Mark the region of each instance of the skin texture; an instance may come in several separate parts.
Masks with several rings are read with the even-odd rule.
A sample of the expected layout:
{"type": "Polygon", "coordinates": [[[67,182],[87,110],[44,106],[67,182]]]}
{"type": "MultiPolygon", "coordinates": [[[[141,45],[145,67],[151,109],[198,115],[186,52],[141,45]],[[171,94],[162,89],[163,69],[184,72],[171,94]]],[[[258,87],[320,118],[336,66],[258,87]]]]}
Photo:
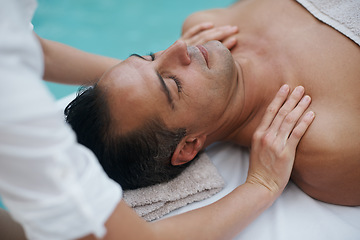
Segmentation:
{"type": "MultiPolygon", "coordinates": [[[[104,73],[106,71],[113,66],[121,62],[121,60],[94,54],[82,51],[61,43],[45,39],[35,34],[41,45],[44,56],[44,61],[45,69],[43,79],[47,81],[56,82],[64,84],[81,85],[94,85],[104,73]]],[[[202,44],[211,40],[218,40],[222,42],[224,46],[230,49],[236,44],[236,40],[233,36],[239,29],[235,26],[227,25],[219,27],[215,27],[213,23],[209,22],[203,22],[193,26],[188,29],[187,34],[182,35],[181,40],[185,41],[188,45],[193,45],[202,44]]]]}
{"type": "Polygon", "coordinates": [[[206,50],[204,55],[201,47],[186,47],[184,42],[178,41],[165,51],[155,54],[155,62],[148,56],[144,56],[145,60],[133,57],[116,66],[105,74],[98,84],[107,91],[110,106],[119,126],[127,126],[115,130],[125,132],[141,125],[146,118],[156,115],[161,116],[169,127],[186,127],[189,135],[180,143],[171,160],[174,165],[187,162],[200,150],[215,141],[232,141],[244,146],[251,146],[251,139],[267,108],[280,86],[286,83],[293,89],[299,85],[304,86],[308,95],[313,99],[310,109],[316,112],[317,119],[303,138],[297,150],[296,160],[291,179],[305,192],[316,199],[330,203],[344,205],[360,205],[360,190],[357,184],[360,180],[360,137],[360,104],[360,96],[358,92],[360,85],[360,49],[356,44],[332,28],[320,22],[296,2],[279,0],[274,1],[246,0],[241,1],[226,9],[217,9],[193,14],[185,21],[183,29],[184,34],[193,26],[201,22],[208,21],[215,22],[215,26],[236,25],[239,31],[235,36],[238,44],[231,48],[232,58],[226,48],[222,48],[216,41],[202,45],[206,50]],[[156,71],[162,75],[173,97],[173,107],[169,104],[157,78],[156,71]],[[138,109],[137,113],[127,119],[117,117],[134,109],[138,109]],[[171,76],[176,76],[182,85],[180,91],[171,76]]]}
{"type": "MultiPolygon", "coordinates": [[[[263,120],[254,135],[251,153],[251,162],[247,182],[237,188],[222,199],[208,206],[169,218],[151,223],[144,222],[124,201],[120,201],[105,224],[107,232],[103,239],[231,239],[242,230],[274,202],[281,193],[289,179],[295,156],[296,147],[314,118],[313,112],[309,111],[305,117],[301,117],[310,104],[309,97],[303,97],[304,93],[303,88],[290,94],[290,87],[286,85],[276,95],[265,114],[263,120]],[[279,110],[287,114],[278,114],[279,110]],[[308,99],[306,102],[300,99],[308,99]]],[[[216,68],[211,70],[199,53],[200,48],[191,48],[188,53],[183,40],[187,43],[201,44],[214,39],[222,41],[225,47],[217,42],[208,43],[208,47],[216,53],[223,52],[223,59],[232,60],[227,48],[232,48],[238,40],[230,37],[239,29],[208,26],[200,24],[190,28],[190,34],[175,45],[173,51],[167,52],[178,55],[177,61],[185,65],[192,62],[193,71],[198,70],[199,77],[206,77],[210,79],[208,89],[219,97],[225,95],[230,91],[234,92],[239,83],[240,74],[234,75],[240,71],[237,63],[225,65],[212,58],[210,66],[216,68]],[[219,71],[226,71],[230,79],[225,84],[217,78],[208,75],[219,75],[219,71]],[[215,92],[218,87],[221,92],[215,92]],[[186,54],[179,54],[179,50],[186,54]],[[235,86],[229,88],[228,84],[235,86]]],[[[92,84],[91,79],[95,79],[111,66],[118,61],[113,59],[83,52],[62,44],[40,39],[44,51],[45,61],[45,80],[66,83],[73,83],[92,84]]],[[[205,130],[209,131],[212,121],[207,120],[207,125],[196,124],[203,130],[196,130],[196,125],[191,129],[192,133],[183,143],[174,160],[174,164],[181,164],[180,160],[187,161],[188,157],[203,147],[209,135],[205,130]]],[[[161,110],[165,118],[173,110],[158,79],[146,82],[139,78],[140,83],[145,84],[153,95],[149,95],[142,87],[132,87],[131,81],[124,81],[124,87],[134,91],[138,89],[145,95],[155,97],[152,103],[159,104],[150,107],[155,110],[161,110]],[[167,106],[167,111],[163,111],[159,106],[167,106]]],[[[189,81],[185,93],[196,99],[189,98],[177,105],[176,100],[177,87],[172,78],[169,87],[174,95],[174,109],[179,110],[186,105],[205,103],[206,95],[201,95],[203,86],[199,85],[193,90],[189,81]]],[[[236,102],[232,99],[238,95],[232,93],[233,97],[222,99],[217,99],[211,113],[203,112],[213,119],[219,127],[225,126],[227,117],[221,117],[224,112],[221,108],[229,106],[226,102],[236,102]]],[[[117,82],[116,75],[110,73],[115,67],[106,74],[110,79],[108,83],[115,91],[113,97],[121,95],[115,94],[121,84],[117,82]]],[[[126,104],[112,105],[118,109],[132,103],[138,103],[136,98],[128,98],[126,104]]],[[[137,112],[139,117],[154,114],[144,106],[142,111],[137,112]]],[[[90,234],[80,239],[99,239],[90,234]]],[[[207,79],[197,78],[196,80],[203,81],[207,79]]],[[[144,60],[141,64],[150,64],[144,60]]],[[[119,129],[123,132],[130,129],[119,129]]],[[[163,62],[168,63],[171,58],[163,62]]],[[[196,109],[201,106],[192,106],[196,109]]],[[[170,79],[166,78],[167,84],[170,79]]],[[[162,74],[169,73],[161,71],[162,74]]]]}
{"type": "Polygon", "coordinates": [[[237,45],[232,51],[234,58],[244,62],[243,69],[246,95],[244,105],[247,106],[246,115],[253,117],[241,130],[234,134],[233,141],[248,146],[253,130],[258,123],[266,105],[269,100],[261,96],[265,93],[269,96],[273,95],[279,85],[287,83],[291,86],[302,85],[313,99],[311,107],[317,114],[317,119],[302,140],[298,148],[292,179],[300,188],[314,198],[331,203],[345,205],[360,205],[360,186],[356,183],[360,182],[360,137],[360,96],[358,92],[360,85],[360,48],[355,43],[332,28],[320,22],[294,1],[282,1],[240,1],[228,9],[214,10],[199,13],[189,17],[184,24],[184,29],[200,20],[212,21],[220,25],[226,23],[238,26],[239,32],[236,37],[238,41],[237,45]]]}
{"type": "MultiPolygon", "coordinates": [[[[118,205],[106,223],[107,233],[104,239],[147,239],[231,239],[267,208],[271,205],[284,189],[289,179],[294,160],[296,147],[314,118],[314,113],[310,111],[298,122],[300,118],[309,106],[311,99],[307,96],[303,97],[303,91],[294,91],[288,98],[289,86],[285,85],[278,92],[268,108],[261,123],[254,134],[253,143],[254,147],[251,152],[251,161],[246,183],[238,187],[228,195],[216,202],[205,207],[172,217],[153,222],[147,223],[139,217],[122,201],[118,205]],[[285,111],[289,114],[278,114],[278,111],[285,111]]],[[[96,239],[92,234],[80,239],[96,239]]]]}

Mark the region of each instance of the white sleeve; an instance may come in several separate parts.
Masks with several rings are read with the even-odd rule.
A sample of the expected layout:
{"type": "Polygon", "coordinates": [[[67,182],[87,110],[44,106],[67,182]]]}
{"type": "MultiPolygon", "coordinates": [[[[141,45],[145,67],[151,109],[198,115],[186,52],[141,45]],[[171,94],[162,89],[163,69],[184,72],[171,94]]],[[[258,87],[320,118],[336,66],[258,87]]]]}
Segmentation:
{"type": "Polygon", "coordinates": [[[63,115],[41,80],[43,72],[43,61],[40,46],[30,29],[23,13],[23,4],[28,6],[35,2],[28,0],[0,0],[0,134],[0,194],[4,203],[14,218],[22,224],[29,239],[72,239],[92,233],[99,237],[103,236],[106,231],[104,224],[115,208],[121,197],[122,191],[119,185],[107,177],[92,152],[77,143],[74,133],[63,120],[63,115]]]}

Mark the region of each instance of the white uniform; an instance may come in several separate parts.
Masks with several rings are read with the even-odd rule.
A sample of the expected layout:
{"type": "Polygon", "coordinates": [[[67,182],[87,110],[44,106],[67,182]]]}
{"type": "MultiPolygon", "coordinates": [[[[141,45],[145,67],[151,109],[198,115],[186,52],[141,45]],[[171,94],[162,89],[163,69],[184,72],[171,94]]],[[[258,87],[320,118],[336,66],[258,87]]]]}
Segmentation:
{"type": "Polygon", "coordinates": [[[76,138],[73,132],[64,121],[62,112],[57,106],[54,99],[49,93],[41,79],[43,74],[43,58],[40,45],[29,27],[29,23],[37,3],[31,0],[0,0],[0,194],[4,203],[14,218],[23,225],[28,238],[37,240],[46,239],[72,239],[92,233],[100,237],[104,235],[106,231],[104,224],[120,200],[122,191],[119,185],[107,177],[92,152],[76,142],[76,138]]]}

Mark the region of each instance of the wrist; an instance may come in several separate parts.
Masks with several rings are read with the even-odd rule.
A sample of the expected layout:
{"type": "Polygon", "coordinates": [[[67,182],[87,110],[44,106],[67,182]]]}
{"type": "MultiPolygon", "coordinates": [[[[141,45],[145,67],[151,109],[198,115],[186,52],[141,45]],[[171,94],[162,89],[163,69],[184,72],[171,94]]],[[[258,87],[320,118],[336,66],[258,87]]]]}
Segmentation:
{"type": "Polygon", "coordinates": [[[271,194],[277,197],[281,194],[284,189],[286,185],[286,183],[284,184],[280,184],[276,181],[270,178],[264,178],[261,174],[255,173],[251,173],[253,174],[248,174],[248,176],[246,180],[246,183],[252,184],[263,188],[268,190],[271,194]]]}
{"type": "Polygon", "coordinates": [[[247,180],[243,185],[250,189],[256,195],[257,199],[260,199],[260,202],[257,204],[263,205],[265,209],[266,208],[272,205],[275,200],[280,196],[282,191],[278,190],[279,191],[273,191],[275,190],[269,188],[262,184],[257,183],[259,182],[254,182],[247,180]]]}

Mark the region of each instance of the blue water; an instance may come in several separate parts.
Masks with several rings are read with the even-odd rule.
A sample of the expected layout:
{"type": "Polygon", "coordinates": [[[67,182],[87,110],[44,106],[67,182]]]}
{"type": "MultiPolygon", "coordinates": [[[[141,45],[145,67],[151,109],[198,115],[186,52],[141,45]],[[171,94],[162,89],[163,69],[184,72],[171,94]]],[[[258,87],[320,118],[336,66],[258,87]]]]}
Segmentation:
{"type": "MultiPolygon", "coordinates": [[[[173,43],[179,37],[182,24],[185,18],[192,13],[196,11],[212,8],[223,7],[230,5],[235,0],[175,0],[171,1],[165,0],[133,0],[129,1],[121,0],[63,0],[59,1],[39,0],[38,10],[36,11],[33,21],[36,33],[45,38],[61,42],[80,49],[90,52],[122,59],[126,58],[133,53],[145,54],[158,51],[163,50],[173,43]]],[[[77,87],[50,83],[46,84],[57,99],[67,95],[72,92],[76,91],[77,87]]]]}
{"type": "MultiPolygon", "coordinates": [[[[121,0],[64,0],[58,1],[38,0],[38,8],[34,16],[33,21],[34,29],[37,34],[44,38],[64,43],[82,50],[98,54],[122,59],[127,58],[131,53],[145,54],[162,50],[168,47],[179,37],[182,24],[185,18],[192,13],[196,11],[212,8],[225,7],[230,5],[235,0],[175,0],[171,1],[167,0],[133,0],[129,1],[121,0]]],[[[77,90],[78,86],[68,86],[51,83],[45,83],[57,100],[77,90]]],[[[0,198],[0,208],[4,207],[0,198]]]]}
{"type": "Polygon", "coordinates": [[[5,207],[2,202],[0,197],[0,208],[6,209],[5,208],[5,207]]]}

